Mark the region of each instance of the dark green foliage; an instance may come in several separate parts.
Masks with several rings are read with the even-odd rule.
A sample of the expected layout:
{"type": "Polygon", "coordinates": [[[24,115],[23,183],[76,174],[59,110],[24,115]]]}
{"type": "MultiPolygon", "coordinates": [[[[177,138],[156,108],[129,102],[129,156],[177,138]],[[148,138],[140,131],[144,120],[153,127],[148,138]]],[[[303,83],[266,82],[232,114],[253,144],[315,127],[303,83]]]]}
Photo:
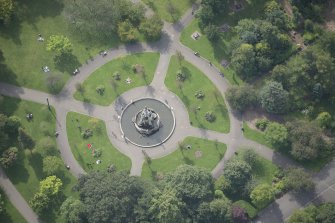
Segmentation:
{"type": "Polygon", "coordinates": [[[270,22],[274,25],[283,30],[288,30],[291,26],[290,22],[291,22],[288,16],[278,3],[275,1],[271,1],[267,3],[264,12],[265,10],[265,19],[270,22]]]}
{"type": "Polygon", "coordinates": [[[244,190],[245,186],[251,179],[251,169],[250,165],[245,162],[245,161],[237,159],[231,159],[233,160],[229,160],[225,166],[223,174],[224,178],[226,179],[230,186],[229,191],[226,191],[232,194],[235,194],[240,193],[244,190]]]}
{"type": "Polygon", "coordinates": [[[134,210],[138,202],[138,201],[146,190],[145,186],[139,178],[130,176],[125,172],[116,172],[110,173],[103,171],[95,172],[82,176],[79,180],[76,188],[79,192],[81,201],[85,206],[87,211],[86,216],[87,220],[92,223],[127,222],[134,222],[135,216],[135,212],[134,210]]]}
{"type": "Polygon", "coordinates": [[[253,77],[257,72],[257,66],[256,55],[252,45],[248,44],[241,44],[237,49],[233,51],[231,63],[235,70],[241,77],[241,78],[246,79],[253,77]]]}
{"type": "Polygon", "coordinates": [[[232,216],[231,207],[231,202],[226,198],[222,198],[220,199],[216,199],[208,203],[206,202],[201,203],[197,211],[197,222],[202,223],[209,223],[207,222],[216,223],[220,223],[224,222],[227,223],[232,222],[232,219],[231,214],[232,216]]]}
{"type": "Polygon", "coordinates": [[[248,149],[242,152],[242,159],[248,164],[252,167],[254,166],[257,160],[257,156],[258,156],[256,152],[252,149],[248,149]]]}
{"type": "Polygon", "coordinates": [[[307,206],[306,208],[295,211],[290,218],[289,217],[288,223],[300,223],[302,222],[307,223],[333,223],[335,220],[335,204],[333,203],[324,203],[318,206],[312,205],[307,206]]]}
{"type": "Polygon", "coordinates": [[[205,29],[205,27],[212,23],[214,21],[215,15],[212,8],[209,6],[206,5],[202,7],[197,14],[197,18],[199,19],[199,25],[201,29],[205,29]]]}
{"type": "Polygon", "coordinates": [[[41,214],[47,210],[49,208],[50,204],[50,198],[46,195],[42,193],[36,193],[33,198],[30,202],[30,204],[33,209],[37,214],[41,214]]]}
{"type": "Polygon", "coordinates": [[[143,21],[140,26],[140,30],[148,40],[156,40],[160,38],[161,37],[161,33],[163,26],[163,22],[158,15],[155,14],[155,15],[143,21]]]}
{"type": "Polygon", "coordinates": [[[62,172],[64,165],[63,160],[56,156],[48,156],[43,159],[43,172],[44,172],[46,176],[55,175],[60,176],[60,175],[62,172]]]}
{"type": "Polygon", "coordinates": [[[267,127],[270,122],[268,119],[264,118],[262,119],[258,119],[255,124],[256,128],[262,131],[264,131],[267,127]]]}
{"type": "Polygon", "coordinates": [[[131,1],[127,0],[100,1],[98,5],[96,2],[88,0],[78,0],[74,1],[69,1],[65,8],[66,14],[70,24],[82,34],[97,37],[103,37],[116,38],[113,36],[119,25],[123,21],[128,20],[131,25],[138,27],[139,23],[144,17],[144,7],[140,4],[133,4],[131,1]]]}
{"type": "Polygon", "coordinates": [[[209,41],[214,42],[216,42],[220,37],[220,32],[219,28],[216,25],[210,24],[209,25],[205,27],[204,32],[206,35],[209,41]]]}
{"type": "Polygon", "coordinates": [[[68,197],[63,203],[60,208],[61,215],[62,215],[65,222],[68,223],[84,223],[85,221],[85,207],[81,201],[76,199],[72,197],[68,197]]]}
{"type": "Polygon", "coordinates": [[[322,131],[315,123],[311,123],[304,121],[299,121],[297,122],[293,122],[287,123],[288,134],[288,138],[291,143],[291,150],[290,152],[295,159],[302,161],[309,161],[314,160],[319,157],[325,157],[332,154],[332,151],[330,150],[330,146],[323,136],[322,131]]]}
{"type": "Polygon", "coordinates": [[[315,185],[310,175],[307,173],[301,168],[291,168],[293,169],[288,169],[285,174],[284,180],[287,187],[295,192],[304,191],[310,191],[314,190],[315,185]]]}
{"type": "Polygon", "coordinates": [[[5,24],[11,23],[10,22],[15,10],[15,4],[13,0],[1,0],[0,9],[0,22],[1,22],[5,24]]]}
{"type": "Polygon", "coordinates": [[[287,91],[283,89],[282,85],[278,82],[270,81],[271,82],[267,82],[265,86],[261,89],[260,96],[260,100],[262,108],[264,108],[267,112],[277,114],[281,114],[287,112],[287,111],[289,107],[289,95],[287,91]]]}
{"type": "Polygon", "coordinates": [[[168,174],[164,179],[165,184],[169,187],[174,188],[176,191],[178,196],[181,197],[184,202],[188,205],[192,205],[210,198],[213,196],[214,183],[211,174],[207,170],[202,168],[185,165],[181,165],[173,172],[168,174]]]}
{"type": "Polygon", "coordinates": [[[21,125],[21,121],[19,117],[15,116],[10,116],[7,120],[5,126],[5,132],[9,134],[9,135],[16,136],[18,132],[18,129],[21,125]]]}
{"type": "Polygon", "coordinates": [[[9,168],[10,167],[14,164],[17,159],[18,149],[15,147],[11,147],[3,152],[1,157],[0,160],[1,165],[5,168],[9,168]]]}
{"type": "Polygon", "coordinates": [[[265,131],[265,137],[268,141],[270,143],[275,147],[277,148],[281,148],[287,145],[288,141],[288,132],[285,126],[281,124],[274,122],[270,122],[267,127],[265,131]]]}
{"type": "Polygon", "coordinates": [[[81,134],[84,139],[88,139],[89,137],[93,136],[93,131],[90,129],[88,128],[84,130],[81,134]]]}
{"type": "Polygon", "coordinates": [[[32,149],[35,145],[35,143],[31,137],[23,128],[19,127],[18,132],[18,141],[22,149],[32,149]]]}
{"type": "Polygon", "coordinates": [[[227,99],[231,107],[235,110],[243,112],[244,111],[248,108],[253,106],[257,103],[257,99],[256,92],[252,86],[248,85],[245,85],[241,86],[233,86],[229,88],[226,94],[227,99]]]}

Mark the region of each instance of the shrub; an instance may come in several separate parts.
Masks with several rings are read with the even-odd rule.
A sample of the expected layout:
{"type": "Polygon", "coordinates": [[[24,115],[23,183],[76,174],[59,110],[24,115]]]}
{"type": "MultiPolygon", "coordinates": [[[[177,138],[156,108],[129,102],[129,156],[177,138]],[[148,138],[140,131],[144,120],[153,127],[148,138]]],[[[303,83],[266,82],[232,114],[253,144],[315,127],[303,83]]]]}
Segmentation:
{"type": "Polygon", "coordinates": [[[258,119],[255,124],[256,128],[262,131],[264,131],[267,127],[270,121],[268,119],[264,118],[262,119],[258,119]]]}
{"type": "Polygon", "coordinates": [[[257,160],[257,156],[256,152],[252,149],[247,149],[247,150],[242,152],[242,159],[252,167],[253,166],[254,166],[257,160]]]}
{"type": "Polygon", "coordinates": [[[113,76],[114,80],[118,80],[117,81],[121,80],[121,76],[119,72],[117,71],[115,72],[114,72],[112,76],[113,76]]]}
{"type": "Polygon", "coordinates": [[[257,216],[257,212],[256,208],[254,208],[251,204],[246,201],[242,200],[238,200],[240,201],[236,201],[233,205],[238,206],[242,208],[247,212],[249,217],[252,219],[256,217],[257,216]]]}
{"type": "Polygon", "coordinates": [[[216,117],[212,111],[208,111],[210,112],[206,112],[205,117],[205,119],[209,122],[214,122],[216,118],[216,117]]]}
{"type": "Polygon", "coordinates": [[[88,139],[89,137],[93,136],[93,131],[90,129],[88,128],[84,130],[81,134],[84,139],[88,139]]]}
{"type": "Polygon", "coordinates": [[[104,85],[100,85],[96,88],[96,92],[100,95],[103,95],[105,91],[105,89],[104,85]]]}
{"type": "Polygon", "coordinates": [[[177,75],[176,79],[179,81],[184,81],[186,79],[186,75],[180,70],[177,71],[177,75]]]}
{"type": "Polygon", "coordinates": [[[0,157],[0,161],[1,165],[5,168],[8,168],[12,166],[15,162],[17,159],[18,149],[15,147],[11,147],[3,152],[1,159],[0,157]]]}
{"type": "Polygon", "coordinates": [[[101,157],[102,153],[103,152],[99,149],[94,149],[94,151],[93,155],[96,159],[97,158],[101,157]]]}
{"type": "Polygon", "coordinates": [[[202,90],[198,90],[197,92],[196,90],[195,97],[198,99],[202,99],[206,96],[205,95],[202,90]]]}

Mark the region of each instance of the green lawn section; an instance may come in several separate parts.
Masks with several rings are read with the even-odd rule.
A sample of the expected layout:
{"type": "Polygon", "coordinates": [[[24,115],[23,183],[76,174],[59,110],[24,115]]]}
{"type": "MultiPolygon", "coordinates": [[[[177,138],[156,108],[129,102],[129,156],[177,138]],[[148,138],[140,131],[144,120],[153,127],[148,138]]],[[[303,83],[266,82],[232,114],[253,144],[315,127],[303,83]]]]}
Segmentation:
{"type": "MultiPolygon", "coordinates": [[[[252,168],[252,175],[257,181],[260,184],[266,183],[270,185],[272,184],[272,180],[276,171],[278,170],[278,167],[270,161],[258,155],[255,163],[253,167],[252,168]]],[[[238,158],[241,158],[243,154],[245,151],[244,150],[240,150],[240,151],[238,154],[238,158]]]]}
{"type": "Polygon", "coordinates": [[[225,153],[227,148],[225,144],[214,141],[192,137],[186,137],[181,144],[184,148],[183,150],[179,149],[167,156],[159,159],[152,160],[150,165],[147,163],[144,164],[142,170],[142,176],[148,178],[156,179],[156,176],[163,175],[168,172],[173,170],[179,166],[183,164],[193,165],[195,166],[207,168],[208,170],[212,170],[216,165],[223,157],[225,153]],[[202,154],[200,158],[196,158],[196,152],[200,150],[201,154],[202,154]],[[191,149],[185,148],[188,145],[191,145],[191,149]]]}
{"type": "MultiPolygon", "coordinates": [[[[54,136],[56,124],[54,109],[50,112],[47,106],[27,101],[6,97],[5,96],[0,108],[0,112],[1,112],[7,115],[15,115],[21,118],[22,125],[32,137],[36,143],[47,135],[43,132],[48,132],[54,144],[57,145],[54,136]],[[28,121],[25,117],[27,113],[32,113],[34,117],[32,121],[28,121]],[[43,123],[46,129],[42,130],[41,124],[43,123]]],[[[22,196],[29,202],[32,198],[39,188],[39,182],[46,177],[43,172],[43,167],[42,163],[43,157],[38,153],[20,149],[19,152],[19,159],[13,167],[5,170],[12,183],[13,183],[22,196]]],[[[63,183],[63,192],[66,197],[70,196],[78,196],[72,189],[76,182],[76,178],[71,175],[64,165],[61,179],[63,183]]],[[[62,222],[58,210],[59,207],[55,207],[47,213],[41,218],[48,219],[48,222],[62,222]]],[[[58,156],[59,152],[57,149],[54,153],[58,156]]]]}
{"type": "Polygon", "coordinates": [[[27,223],[27,222],[13,205],[8,199],[0,188],[0,192],[2,197],[4,201],[4,213],[0,214],[0,222],[3,223],[27,223]]]}
{"type": "Polygon", "coordinates": [[[142,0],[145,4],[158,14],[162,19],[167,21],[170,22],[174,22],[178,20],[185,12],[191,5],[189,0],[181,0],[183,1],[177,0],[142,0]],[[167,8],[168,8],[168,4],[169,2],[172,4],[175,9],[175,13],[174,14],[170,14],[167,8]]]}
{"type": "Polygon", "coordinates": [[[89,58],[97,54],[101,50],[114,47],[120,43],[117,37],[103,40],[93,39],[88,39],[79,33],[75,33],[68,24],[63,14],[64,6],[70,1],[64,0],[55,1],[53,0],[32,0],[28,1],[22,0],[17,0],[16,17],[7,27],[0,25],[0,43],[1,47],[0,56],[0,81],[4,81],[13,84],[44,91],[48,91],[45,83],[45,79],[48,74],[44,73],[41,68],[43,66],[48,66],[52,73],[59,73],[64,84],[76,66],[83,63],[89,58]],[[64,35],[69,38],[73,46],[73,57],[60,65],[56,66],[53,59],[53,53],[46,51],[46,40],[52,35],[64,35]],[[37,42],[37,34],[41,34],[45,38],[45,42],[37,42]]]}
{"type": "Polygon", "coordinates": [[[140,86],[149,85],[153,78],[154,74],[159,58],[159,53],[140,53],[118,58],[104,65],[89,76],[89,78],[84,81],[83,86],[85,90],[83,93],[77,92],[75,93],[74,97],[78,100],[86,101],[95,104],[104,105],[108,105],[112,103],[118,96],[124,92],[136,87],[140,86]],[[133,73],[132,66],[137,64],[143,65],[144,69],[145,75],[141,74],[133,73]],[[101,85],[105,86],[105,91],[103,95],[97,94],[96,88],[101,85]],[[114,72],[119,72],[121,79],[116,81],[113,76],[114,72]],[[128,76],[132,81],[130,84],[126,83],[128,76]]]}
{"type": "Polygon", "coordinates": [[[107,169],[112,164],[116,166],[117,170],[130,170],[131,166],[131,162],[129,158],[121,153],[111,144],[107,135],[105,123],[103,121],[84,115],[73,112],[69,112],[67,115],[67,131],[69,143],[71,147],[72,152],[77,160],[80,164],[86,171],[107,169]],[[84,140],[79,129],[77,125],[81,126],[82,130],[90,127],[93,131],[93,136],[84,140]],[[101,151],[102,153],[99,158],[95,158],[92,154],[92,150],[93,148],[101,151]],[[93,129],[91,119],[96,121],[95,127],[93,129]],[[100,164],[95,164],[98,159],[102,160],[100,164]],[[92,149],[88,149],[88,144],[92,145],[92,149]]]}
{"type": "MultiPolygon", "coordinates": [[[[229,31],[222,34],[221,38],[215,43],[210,42],[204,34],[197,40],[192,40],[191,35],[196,31],[201,32],[198,23],[197,19],[195,19],[185,28],[181,35],[180,40],[183,44],[195,51],[199,52],[201,56],[209,60],[216,66],[219,68],[221,68],[224,73],[226,78],[230,81],[231,84],[242,84],[243,82],[235,73],[232,69],[224,69],[220,64],[221,60],[225,59],[229,61],[229,54],[228,50],[231,44],[232,40],[238,38],[238,37],[233,31],[229,31]]],[[[243,1],[244,5],[244,9],[236,13],[231,10],[230,7],[223,11],[221,15],[216,21],[217,25],[220,26],[224,24],[228,24],[232,28],[237,24],[239,20],[246,18],[259,18],[263,15],[263,11],[265,3],[270,0],[246,0],[248,1],[243,1]]]]}
{"type": "Polygon", "coordinates": [[[252,140],[268,147],[271,149],[274,149],[272,145],[267,141],[265,137],[265,133],[258,130],[257,130],[250,128],[246,122],[243,122],[244,133],[243,134],[246,138],[252,140]]]}
{"type": "Polygon", "coordinates": [[[184,82],[178,82],[176,79],[177,72],[180,68],[175,55],[171,59],[166,78],[165,83],[169,90],[178,95],[187,108],[192,125],[198,127],[226,133],[229,132],[230,126],[230,122],[224,100],[220,93],[213,84],[202,72],[186,61],[183,61],[182,71],[187,77],[184,82]],[[215,114],[216,118],[215,122],[210,122],[205,119],[205,113],[211,111],[215,114]],[[195,94],[198,90],[202,90],[205,95],[204,99],[196,99],[195,94]],[[200,110],[196,109],[200,106],[200,110]]]}

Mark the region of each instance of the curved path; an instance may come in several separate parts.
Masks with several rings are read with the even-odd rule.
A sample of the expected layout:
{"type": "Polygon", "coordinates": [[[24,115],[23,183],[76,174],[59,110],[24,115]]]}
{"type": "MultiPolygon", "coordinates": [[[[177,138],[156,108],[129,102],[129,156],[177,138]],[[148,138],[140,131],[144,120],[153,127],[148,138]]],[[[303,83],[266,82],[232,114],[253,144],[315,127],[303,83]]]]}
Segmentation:
{"type": "MultiPolygon", "coordinates": [[[[192,136],[214,140],[227,144],[227,150],[223,158],[212,171],[213,176],[217,178],[221,175],[226,161],[230,159],[239,148],[251,147],[263,157],[282,167],[297,166],[295,162],[268,148],[253,141],[246,139],[241,132],[242,118],[240,114],[235,114],[227,104],[230,121],[230,133],[224,134],[191,126],[186,108],[179,98],[165,87],[164,82],[171,56],[178,50],[182,53],[185,59],[202,71],[214,84],[223,96],[229,85],[227,81],[218,74],[218,70],[213,66],[208,66],[208,62],[202,58],[194,56],[193,51],[179,43],[179,37],[183,29],[193,18],[190,8],[179,22],[173,25],[165,23],[162,38],[154,43],[141,43],[123,46],[108,50],[107,56],[103,57],[99,55],[89,61],[80,68],[80,73],[70,79],[58,95],[53,95],[0,82],[0,94],[37,102],[46,105],[46,97],[56,111],[57,130],[60,134],[57,140],[63,161],[71,166],[70,172],[78,177],[85,172],[75,159],[68,142],[66,130],[66,116],[68,112],[72,111],[102,119],[106,124],[107,132],[111,142],[118,150],[129,157],[132,161],[131,174],[140,176],[144,159],[141,149],[125,141],[121,136],[118,117],[121,113],[121,107],[140,97],[153,97],[167,102],[175,111],[177,125],[174,133],[168,141],[158,147],[145,149],[148,155],[153,158],[163,157],[177,149],[178,142],[188,136],[192,136]],[[160,57],[153,80],[149,86],[135,88],[123,94],[109,106],[100,106],[74,100],[72,96],[75,91],[75,85],[82,82],[99,67],[117,57],[128,54],[152,51],[160,52],[160,57]]],[[[325,196],[335,202],[335,197],[327,194],[334,189],[333,185],[335,181],[335,163],[333,162],[316,176],[317,189],[315,194],[301,195],[293,201],[291,194],[287,194],[276,201],[262,212],[256,222],[281,222],[290,215],[293,208],[298,208],[312,201],[318,201],[325,196]]],[[[38,222],[37,218],[26,203],[19,204],[23,199],[6,177],[4,173],[0,170],[1,183],[13,204],[23,212],[23,216],[30,222],[38,222]]]]}

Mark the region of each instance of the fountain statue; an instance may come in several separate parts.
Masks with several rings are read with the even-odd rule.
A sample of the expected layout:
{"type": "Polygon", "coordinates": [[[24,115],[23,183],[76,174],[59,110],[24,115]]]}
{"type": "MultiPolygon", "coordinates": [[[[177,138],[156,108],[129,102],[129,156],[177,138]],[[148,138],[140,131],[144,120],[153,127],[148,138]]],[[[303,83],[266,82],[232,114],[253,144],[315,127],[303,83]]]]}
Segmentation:
{"type": "Polygon", "coordinates": [[[133,122],[137,131],[143,135],[145,136],[149,136],[159,130],[160,126],[160,119],[158,114],[152,109],[145,106],[144,109],[140,110],[133,119],[133,122]]]}

